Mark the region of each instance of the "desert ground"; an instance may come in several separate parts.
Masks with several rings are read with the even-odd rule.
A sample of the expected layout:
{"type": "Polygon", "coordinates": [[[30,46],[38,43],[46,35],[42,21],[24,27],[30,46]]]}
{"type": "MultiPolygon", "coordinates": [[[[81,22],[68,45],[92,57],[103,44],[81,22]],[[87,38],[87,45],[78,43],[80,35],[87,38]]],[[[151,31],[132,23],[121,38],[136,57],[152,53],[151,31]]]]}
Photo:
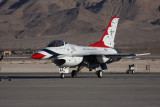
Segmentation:
{"type": "MultiPolygon", "coordinates": [[[[38,73],[39,72],[47,72],[45,73],[50,72],[48,73],[54,72],[54,73],[58,72],[58,67],[50,62],[50,60],[33,60],[29,59],[29,60],[22,59],[20,60],[4,60],[1,62],[0,63],[1,70],[0,72],[5,73],[12,73],[17,72],[21,73],[32,72],[38,73]]],[[[127,69],[129,64],[135,64],[136,66],[136,72],[160,72],[160,59],[152,59],[142,60],[138,60],[122,59],[123,60],[110,64],[108,64],[108,71],[105,72],[112,72],[110,73],[119,72],[126,72],[127,69]],[[146,65],[150,65],[150,70],[146,70],[146,65]]],[[[90,71],[86,68],[84,68],[80,71],[83,72],[87,72],[90,71]]],[[[70,72],[74,69],[76,69],[77,68],[72,68],[71,67],[70,72]]]]}

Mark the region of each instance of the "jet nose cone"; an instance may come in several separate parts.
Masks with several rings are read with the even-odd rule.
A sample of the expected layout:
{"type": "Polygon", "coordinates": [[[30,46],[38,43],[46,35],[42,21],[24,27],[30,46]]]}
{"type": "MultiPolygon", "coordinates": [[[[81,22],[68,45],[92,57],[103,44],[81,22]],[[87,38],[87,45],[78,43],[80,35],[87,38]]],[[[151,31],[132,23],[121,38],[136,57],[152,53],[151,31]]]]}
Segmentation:
{"type": "Polygon", "coordinates": [[[47,55],[44,55],[40,53],[36,53],[30,57],[33,59],[41,59],[45,57],[47,55]]]}

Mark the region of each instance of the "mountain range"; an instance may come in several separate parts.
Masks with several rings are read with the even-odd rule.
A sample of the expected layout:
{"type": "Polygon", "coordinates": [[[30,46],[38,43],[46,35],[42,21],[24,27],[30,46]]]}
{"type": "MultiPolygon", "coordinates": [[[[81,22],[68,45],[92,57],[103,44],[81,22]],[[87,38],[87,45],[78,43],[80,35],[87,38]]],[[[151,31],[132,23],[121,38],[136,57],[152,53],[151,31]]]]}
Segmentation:
{"type": "Polygon", "coordinates": [[[160,46],[159,44],[160,40],[160,0],[0,0],[0,39],[1,49],[33,48],[35,49],[44,47],[47,43],[53,39],[60,39],[64,40],[68,42],[76,43],[80,45],[89,45],[90,41],[92,43],[98,41],[101,37],[111,18],[112,17],[120,17],[120,19],[116,36],[116,48],[128,49],[129,48],[134,49],[157,50],[160,46]]]}

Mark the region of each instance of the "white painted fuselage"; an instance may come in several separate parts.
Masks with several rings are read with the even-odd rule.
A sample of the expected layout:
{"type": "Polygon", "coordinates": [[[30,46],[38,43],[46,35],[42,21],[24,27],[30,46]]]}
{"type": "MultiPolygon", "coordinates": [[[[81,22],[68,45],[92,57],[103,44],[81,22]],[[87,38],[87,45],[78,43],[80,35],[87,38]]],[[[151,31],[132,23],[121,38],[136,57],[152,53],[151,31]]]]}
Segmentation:
{"type": "MultiPolygon", "coordinates": [[[[95,47],[79,46],[71,44],[65,44],[64,46],[58,47],[48,47],[44,48],[47,49],[56,53],[60,55],[58,56],[64,56],[62,55],[69,56],[82,56],[86,55],[84,56],[91,55],[102,55],[113,54],[117,54],[117,51],[115,49],[111,48],[107,48],[95,47]]],[[[39,53],[43,53],[45,55],[47,55],[41,59],[47,59],[53,56],[51,55],[53,54],[50,54],[42,50],[43,51],[39,51],[39,53]]]]}

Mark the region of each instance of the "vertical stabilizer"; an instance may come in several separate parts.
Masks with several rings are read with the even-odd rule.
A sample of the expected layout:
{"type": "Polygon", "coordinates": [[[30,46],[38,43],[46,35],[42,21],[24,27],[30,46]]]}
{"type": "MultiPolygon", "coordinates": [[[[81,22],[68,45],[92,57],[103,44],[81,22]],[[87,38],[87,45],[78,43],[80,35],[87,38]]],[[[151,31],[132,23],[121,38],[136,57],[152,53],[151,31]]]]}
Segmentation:
{"type": "Polygon", "coordinates": [[[90,45],[92,47],[109,47],[107,48],[111,47],[109,48],[114,48],[114,41],[116,32],[119,19],[119,17],[112,17],[112,18],[105,31],[100,41],[99,41],[95,43],[90,45]]]}

